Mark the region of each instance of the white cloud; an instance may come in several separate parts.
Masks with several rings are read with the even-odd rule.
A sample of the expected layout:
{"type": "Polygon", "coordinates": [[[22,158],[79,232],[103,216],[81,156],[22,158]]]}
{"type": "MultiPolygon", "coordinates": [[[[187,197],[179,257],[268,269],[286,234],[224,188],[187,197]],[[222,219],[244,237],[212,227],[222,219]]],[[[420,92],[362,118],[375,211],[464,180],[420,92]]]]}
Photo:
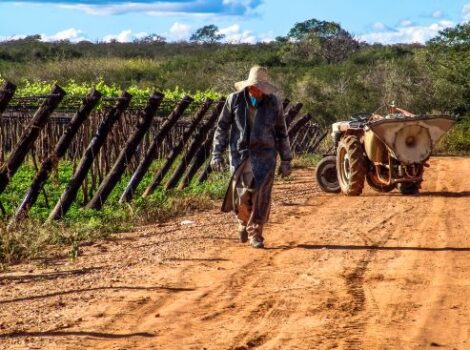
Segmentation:
{"type": "Polygon", "coordinates": [[[470,21],[470,3],[468,3],[463,7],[462,12],[463,21],[466,22],[470,21]]]}
{"type": "Polygon", "coordinates": [[[402,27],[411,27],[413,24],[413,22],[409,20],[405,19],[403,20],[401,20],[399,24],[402,27]]]}
{"type": "Polygon", "coordinates": [[[247,6],[250,5],[251,1],[252,0],[223,0],[223,4],[226,5],[243,5],[247,6]]]}
{"type": "Polygon", "coordinates": [[[245,43],[254,44],[259,40],[250,30],[241,31],[239,24],[234,24],[230,26],[219,30],[218,33],[225,35],[224,41],[231,43],[245,43]]]}
{"type": "Polygon", "coordinates": [[[141,39],[149,35],[147,32],[137,32],[139,33],[135,33],[134,36],[137,39],[141,39]]]}
{"type": "Polygon", "coordinates": [[[120,4],[100,5],[76,4],[71,5],[67,4],[63,4],[57,5],[61,8],[81,11],[91,15],[116,15],[120,14],[133,13],[162,14],[175,14],[179,13],[171,4],[151,3],[135,3],[129,2],[120,4]]]}
{"type": "Polygon", "coordinates": [[[268,32],[270,33],[265,33],[261,34],[258,38],[258,41],[265,43],[269,43],[275,41],[275,36],[273,32],[268,32]]]}
{"type": "Polygon", "coordinates": [[[190,34],[191,28],[191,27],[192,26],[181,23],[176,22],[171,26],[170,31],[170,35],[171,39],[178,40],[183,40],[188,38],[190,34]]]}
{"type": "Polygon", "coordinates": [[[377,31],[383,31],[387,29],[386,25],[384,23],[380,22],[375,22],[372,26],[373,29],[377,31]]]}
{"type": "Polygon", "coordinates": [[[437,10],[433,12],[431,16],[433,17],[431,18],[439,19],[443,17],[444,15],[443,11],[441,10],[437,10]]]}
{"type": "Polygon", "coordinates": [[[454,22],[446,20],[444,20],[425,26],[412,25],[408,26],[400,26],[392,30],[387,30],[368,33],[359,36],[359,39],[371,43],[395,44],[398,43],[424,43],[428,40],[436,36],[443,29],[454,26],[454,22]]]}
{"type": "Polygon", "coordinates": [[[95,15],[111,15],[131,13],[145,13],[151,15],[211,15],[244,16],[252,14],[261,3],[261,0],[186,0],[180,1],[158,0],[151,0],[144,2],[128,1],[124,0],[109,2],[100,2],[100,0],[89,1],[85,4],[75,3],[67,3],[64,1],[56,6],[63,8],[82,11],[88,14],[95,15]]]}
{"type": "Polygon", "coordinates": [[[45,34],[41,34],[41,41],[48,42],[67,40],[71,41],[72,42],[77,42],[85,40],[89,40],[83,35],[83,31],[75,28],[70,28],[65,30],[58,32],[57,33],[49,36],[45,34]]]}
{"type": "Polygon", "coordinates": [[[148,34],[144,32],[134,33],[129,29],[125,30],[124,30],[117,34],[113,34],[105,35],[102,40],[102,41],[107,42],[115,41],[123,43],[128,42],[130,42],[136,39],[139,39],[146,36],[148,34]]]}

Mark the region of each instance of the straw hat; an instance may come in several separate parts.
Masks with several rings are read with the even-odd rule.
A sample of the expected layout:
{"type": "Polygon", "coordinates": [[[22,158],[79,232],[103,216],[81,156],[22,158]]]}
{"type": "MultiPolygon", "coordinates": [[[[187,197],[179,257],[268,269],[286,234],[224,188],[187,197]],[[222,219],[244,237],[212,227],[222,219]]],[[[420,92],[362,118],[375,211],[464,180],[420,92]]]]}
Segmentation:
{"type": "Polygon", "coordinates": [[[240,91],[249,86],[255,86],[261,90],[264,94],[269,95],[274,93],[278,90],[273,84],[270,79],[269,74],[267,68],[255,65],[250,70],[248,79],[243,81],[237,82],[235,84],[235,88],[240,91]]]}

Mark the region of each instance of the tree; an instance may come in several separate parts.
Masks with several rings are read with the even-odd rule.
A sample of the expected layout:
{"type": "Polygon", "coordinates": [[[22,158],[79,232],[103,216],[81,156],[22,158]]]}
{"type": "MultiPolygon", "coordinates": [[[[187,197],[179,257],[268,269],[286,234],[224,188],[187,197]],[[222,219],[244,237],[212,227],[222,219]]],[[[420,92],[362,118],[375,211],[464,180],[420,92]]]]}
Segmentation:
{"type": "Polygon", "coordinates": [[[346,31],[336,22],[320,21],[316,19],[310,19],[303,22],[296,23],[290,30],[288,34],[287,33],[287,38],[293,40],[304,40],[308,36],[313,35],[318,37],[322,39],[327,39],[337,37],[341,35],[351,35],[346,31]]]}
{"type": "Polygon", "coordinates": [[[30,35],[23,38],[24,39],[19,39],[25,42],[37,42],[41,41],[42,37],[42,36],[38,34],[33,34],[35,35],[30,35]]]}
{"type": "Polygon", "coordinates": [[[318,38],[313,36],[309,36],[300,41],[293,42],[287,41],[283,42],[281,52],[282,62],[286,64],[291,64],[300,65],[305,64],[312,65],[316,65],[324,63],[322,52],[322,45],[318,38]]]}
{"type": "Polygon", "coordinates": [[[207,25],[200,28],[194,33],[190,36],[190,41],[202,43],[214,43],[219,41],[223,39],[225,36],[224,34],[220,34],[219,31],[218,27],[212,24],[211,25],[207,25]]]}
{"type": "Polygon", "coordinates": [[[452,111],[459,114],[468,114],[470,111],[470,23],[466,23],[452,28],[445,29],[427,43],[429,48],[426,61],[433,77],[436,99],[441,102],[441,107],[443,110],[452,111]]]}
{"type": "Polygon", "coordinates": [[[322,45],[323,50],[322,54],[324,58],[327,63],[338,63],[343,61],[349,57],[353,53],[358,50],[360,46],[359,42],[354,39],[351,34],[345,31],[340,31],[337,35],[327,39],[323,40],[322,45]]]}
{"type": "Polygon", "coordinates": [[[336,22],[320,21],[316,19],[311,19],[296,24],[290,30],[286,37],[277,39],[277,41],[287,45],[284,58],[288,60],[288,57],[296,57],[297,60],[303,60],[307,63],[315,64],[324,62],[330,64],[342,62],[360,47],[359,42],[354,39],[350,33],[345,30],[336,22]]]}
{"type": "Polygon", "coordinates": [[[470,23],[465,23],[452,28],[447,28],[439,32],[438,36],[432,39],[427,43],[434,48],[442,47],[446,47],[456,49],[460,48],[464,49],[468,49],[470,46],[470,23]]]}
{"type": "Polygon", "coordinates": [[[166,42],[166,38],[160,35],[156,34],[150,34],[141,38],[135,39],[134,42],[135,43],[149,44],[154,43],[164,43],[166,42]]]}

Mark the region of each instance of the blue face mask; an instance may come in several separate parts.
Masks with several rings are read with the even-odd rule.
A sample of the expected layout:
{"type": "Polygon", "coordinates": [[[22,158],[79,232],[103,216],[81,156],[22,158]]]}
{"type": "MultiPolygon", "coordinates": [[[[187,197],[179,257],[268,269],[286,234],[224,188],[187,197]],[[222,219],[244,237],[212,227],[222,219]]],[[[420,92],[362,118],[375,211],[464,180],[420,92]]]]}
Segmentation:
{"type": "Polygon", "coordinates": [[[254,96],[250,96],[250,101],[252,106],[256,107],[258,103],[258,101],[254,96]]]}

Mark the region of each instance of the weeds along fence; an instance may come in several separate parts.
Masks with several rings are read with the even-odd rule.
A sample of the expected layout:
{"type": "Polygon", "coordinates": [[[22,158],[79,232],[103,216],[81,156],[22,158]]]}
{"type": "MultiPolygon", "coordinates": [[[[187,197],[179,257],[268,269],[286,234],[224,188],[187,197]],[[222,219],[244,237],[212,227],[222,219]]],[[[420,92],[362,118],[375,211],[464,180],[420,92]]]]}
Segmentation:
{"type": "MultiPolygon", "coordinates": [[[[48,95],[23,97],[14,97],[16,86],[6,81],[0,89],[0,197],[23,162],[33,162],[36,173],[22,201],[10,219],[15,222],[24,219],[42,191],[47,198],[43,185],[57,168],[60,160],[68,160],[72,165],[73,171],[66,188],[57,202],[51,209],[49,220],[57,220],[63,218],[80,191],[87,208],[100,209],[125,173],[130,179],[120,198],[120,202],[130,202],[137,193],[137,189],[144,176],[151,176],[152,180],[141,196],[146,197],[160,185],[168,189],[177,187],[181,189],[190,184],[196,176],[199,183],[207,180],[211,172],[208,160],[216,122],[226,99],[197,101],[186,95],[179,101],[166,99],[157,91],[146,99],[134,99],[126,91],[119,97],[103,97],[99,91],[91,90],[87,96],[67,96],[66,92],[58,86],[54,86],[48,95]],[[156,159],[160,160],[158,169],[152,168],[156,159]]],[[[292,149],[298,154],[314,152],[325,135],[309,114],[297,118],[302,108],[302,104],[291,104],[286,100],[284,106],[292,149]]],[[[4,218],[6,213],[4,207],[0,205],[4,218]]]]}

